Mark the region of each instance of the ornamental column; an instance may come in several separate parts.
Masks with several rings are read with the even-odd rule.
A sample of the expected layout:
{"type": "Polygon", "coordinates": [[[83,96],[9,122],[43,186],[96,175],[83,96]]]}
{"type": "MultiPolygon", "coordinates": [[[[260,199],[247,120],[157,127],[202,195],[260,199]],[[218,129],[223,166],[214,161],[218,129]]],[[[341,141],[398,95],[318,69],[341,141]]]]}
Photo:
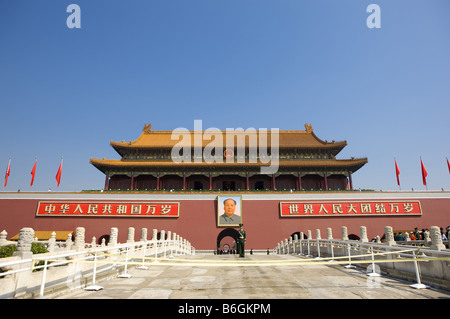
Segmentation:
{"type": "Polygon", "coordinates": [[[104,190],[109,190],[109,185],[110,177],[107,173],[105,176],[105,183],[104,190]]]}
{"type": "Polygon", "coordinates": [[[250,189],[249,180],[249,175],[247,172],[246,177],[246,190],[249,190],[250,189]]]}
{"type": "Polygon", "coordinates": [[[298,179],[298,190],[302,190],[302,178],[300,173],[299,172],[298,179]]]}
{"type": "Polygon", "coordinates": [[[324,176],[325,190],[328,190],[327,175],[325,172],[324,176]]]}
{"type": "Polygon", "coordinates": [[[183,173],[183,190],[186,190],[186,175],[187,174],[183,173]]]}
{"type": "Polygon", "coordinates": [[[276,190],[276,186],[275,181],[276,183],[275,178],[275,174],[272,174],[272,190],[276,190]]]}
{"type": "Polygon", "coordinates": [[[134,176],[135,175],[131,174],[131,181],[130,190],[134,190],[134,176]]]}
{"type": "Polygon", "coordinates": [[[349,178],[350,190],[353,190],[353,186],[351,174],[349,171],[348,174],[349,178]]]}
{"type": "Polygon", "coordinates": [[[209,190],[212,190],[213,188],[212,175],[210,172],[209,177],[209,190]]]}

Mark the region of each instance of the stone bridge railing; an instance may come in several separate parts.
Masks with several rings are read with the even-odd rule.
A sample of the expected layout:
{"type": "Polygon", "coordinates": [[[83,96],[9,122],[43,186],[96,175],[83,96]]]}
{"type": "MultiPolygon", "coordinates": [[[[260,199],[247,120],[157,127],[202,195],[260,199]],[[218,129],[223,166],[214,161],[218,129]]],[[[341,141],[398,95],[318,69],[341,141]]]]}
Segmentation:
{"type": "Polygon", "coordinates": [[[369,275],[377,269],[378,275],[382,272],[404,279],[415,281],[414,288],[427,288],[422,282],[441,288],[450,290],[450,250],[446,248],[441,238],[439,226],[430,227],[430,233],[425,233],[425,240],[395,242],[392,227],[386,225],[385,230],[386,240],[382,243],[378,236],[374,242],[367,239],[367,230],[365,226],[360,226],[360,240],[349,240],[346,226],[341,227],[342,238],[334,239],[331,228],[327,228],[327,238],[322,240],[320,230],[316,229],[316,235],[314,239],[310,229],[306,235],[301,232],[299,237],[295,235],[280,241],[274,249],[274,253],[300,255],[308,257],[325,258],[338,264],[342,264],[347,268],[354,268],[356,264],[370,270],[369,275]]]}
{"type": "Polygon", "coordinates": [[[101,289],[101,286],[96,285],[96,277],[110,278],[115,276],[124,277],[131,277],[127,272],[128,264],[138,265],[140,269],[146,269],[149,262],[158,264],[158,259],[165,258],[171,258],[175,256],[195,254],[195,250],[187,240],[170,231],[160,230],[160,239],[157,239],[158,231],[153,229],[152,239],[147,240],[147,228],[142,228],[140,241],[134,241],[135,231],[133,227],[128,228],[127,243],[118,243],[118,228],[111,228],[109,243],[96,244],[95,238],[89,243],[85,243],[85,231],[84,227],[77,227],[75,233],[75,238],[73,242],[70,237],[66,242],[57,243],[54,237],[47,241],[41,241],[48,249],[48,253],[35,254],[31,253],[31,246],[34,241],[34,231],[31,227],[21,229],[17,243],[6,241],[5,230],[0,239],[0,245],[17,244],[13,257],[0,258],[0,298],[43,298],[45,292],[54,292],[84,287],[93,290],[101,289]]]}

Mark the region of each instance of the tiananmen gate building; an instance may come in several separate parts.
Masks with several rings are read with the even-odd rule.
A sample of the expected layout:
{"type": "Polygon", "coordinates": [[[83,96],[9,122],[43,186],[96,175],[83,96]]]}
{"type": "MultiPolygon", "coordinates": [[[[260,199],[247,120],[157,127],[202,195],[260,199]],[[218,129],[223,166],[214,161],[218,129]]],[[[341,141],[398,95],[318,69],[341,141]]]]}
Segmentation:
{"type": "Polygon", "coordinates": [[[352,175],[369,162],[364,158],[336,159],[336,156],[348,143],[323,140],[316,136],[311,125],[305,125],[305,130],[281,131],[249,130],[222,131],[216,130],[152,131],[150,125],[146,125],[141,135],[134,141],[111,142],[111,146],[119,153],[120,159],[91,159],[90,163],[105,175],[104,190],[87,192],[0,193],[0,227],[8,232],[8,238],[14,237],[22,227],[30,227],[40,233],[74,231],[76,227],[85,227],[87,243],[94,235],[98,242],[108,237],[112,227],[119,228],[119,242],[127,241],[127,228],[135,227],[137,241],[141,228],[162,230],[174,232],[186,239],[198,250],[217,250],[236,239],[238,223],[242,222],[247,232],[246,249],[273,249],[279,241],[296,233],[319,229],[325,234],[328,227],[332,228],[334,238],[340,238],[341,226],[347,226],[348,234],[359,235],[360,226],[366,226],[369,239],[383,235],[385,226],[392,226],[394,230],[410,230],[450,225],[450,193],[433,191],[421,192],[381,192],[353,190],[352,175]],[[230,218],[224,218],[224,204],[230,200],[234,201],[234,215],[230,218]]]}

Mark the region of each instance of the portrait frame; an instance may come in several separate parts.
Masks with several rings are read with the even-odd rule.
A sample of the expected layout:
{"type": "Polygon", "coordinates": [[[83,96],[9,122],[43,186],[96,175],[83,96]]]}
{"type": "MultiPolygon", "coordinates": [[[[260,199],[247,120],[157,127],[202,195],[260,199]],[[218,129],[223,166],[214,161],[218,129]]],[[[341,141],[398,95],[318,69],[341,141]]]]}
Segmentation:
{"type": "Polygon", "coordinates": [[[217,227],[239,227],[239,224],[243,223],[243,215],[242,195],[229,194],[217,195],[217,227]],[[235,208],[233,216],[231,218],[225,214],[225,201],[230,200],[228,199],[235,201],[235,208]]]}

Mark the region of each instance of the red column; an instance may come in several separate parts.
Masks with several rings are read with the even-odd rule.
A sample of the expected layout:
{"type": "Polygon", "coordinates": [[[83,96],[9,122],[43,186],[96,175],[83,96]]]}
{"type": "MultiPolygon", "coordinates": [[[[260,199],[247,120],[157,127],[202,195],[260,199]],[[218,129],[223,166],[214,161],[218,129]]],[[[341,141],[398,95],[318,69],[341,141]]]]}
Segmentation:
{"type": "Polygon", "coordinates": [[[183,190],[186,190],[186,176],[187,175],[183,174],[183,190]]]}
{"type": "Polygon", "coordinates": [[[272,190],[276,190],[276,184],[275,181],[276,183],[275,178],[275,174],[273,174],[272,177],[272,190]]]}
{"type": "Polygon", "coordinates": [[[249,176],[250,175],[246,174],[246,188],[248,191],[250,186],[249,185],[249,176]]]}
{"type": "Polygon", "coordinates": [[[300,174],[299,173],[298,180],[298,186],[299,188],[297,189],[302,190],[302,179],[300,174]]]}
{"type": "Polygon", "coordinates": [[[209,178],[209,190],[212,190],[213,189],[212,176],[210,173],[209,178]]]}
{"type": "Polygon", "coordinates": [[[325,189],[325,190],[329,190],[328,189],[327,177],[325,173],[324,175],[325,189]]]}
{"type": "Polygon", "coordinates": [[[156,186],[156,190],[160,190],[160,176],[157,176],[156,186]]]}
{"type": "Polygon", "coordinates": [[[134,190],[134,175],[131,175],[131,181],[130,190],[134,190]]]}
{"type": "Polygon", "coordinates": [[[351,174],[349,171],[349,177],[350,189],[353,190],[353,186],[351,174]]]}
{"type": "Polygon", "coordinates": [[[109,188],[109,182],[110,178],[108,174],[106,174],[105,181],[105,183],[104,190],[108,190],[109,188]]]}

